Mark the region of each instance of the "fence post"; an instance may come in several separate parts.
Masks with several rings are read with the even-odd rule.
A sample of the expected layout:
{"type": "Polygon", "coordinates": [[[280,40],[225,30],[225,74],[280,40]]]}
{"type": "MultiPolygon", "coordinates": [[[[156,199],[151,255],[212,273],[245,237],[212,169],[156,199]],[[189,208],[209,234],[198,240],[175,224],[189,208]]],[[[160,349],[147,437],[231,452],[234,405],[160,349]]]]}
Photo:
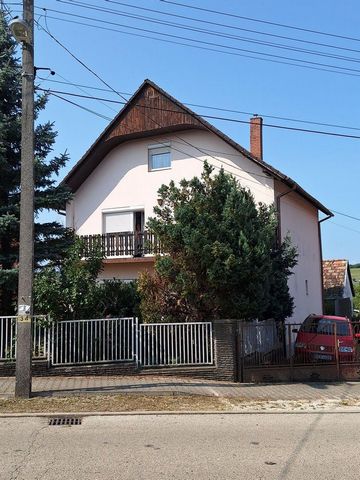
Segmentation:
{"type": "Polygon", "coordinates": [[[290,324],[287,325],[288,331],[288,348],[290,363],[290,381],[293,381],[294,379],[294,358],[292,352],[292,334],[291,336],[292,330],[292,325],[290,324]]]}
{"type": "Polygon", "coordinates": [[[51,357],[51,337],[52,328],[50,324],[50,318],[48,315],[48,320],[46,329],[47,331],[47,365],[48,369],[50,367],[51,357]]]}
{"type": "Polygon", "coordinates": [[[134,357],[137,367],[139,367],[139,332],[138,317],[135,317],[133,321],[133,339],[134,345],[133,347],[134,357]]]}
{"type": "Polygon", "coordinates": [[[218,379],[234,381],[236,380],[236,373],[238,360],[236,344],[236,330],[238,321],[231,319],[216,319],[213,321],[214,327],[214,338],[216,375],[218,379]]]}
{"type": "Polygon", "coordinates": [[[337,380],[340,380],[340,374],[339,355],[339,348],[337,334],[337,325],[335,320],[334,325],[334,330],[335,348],[336,367],[337,371],[337,380]]]}

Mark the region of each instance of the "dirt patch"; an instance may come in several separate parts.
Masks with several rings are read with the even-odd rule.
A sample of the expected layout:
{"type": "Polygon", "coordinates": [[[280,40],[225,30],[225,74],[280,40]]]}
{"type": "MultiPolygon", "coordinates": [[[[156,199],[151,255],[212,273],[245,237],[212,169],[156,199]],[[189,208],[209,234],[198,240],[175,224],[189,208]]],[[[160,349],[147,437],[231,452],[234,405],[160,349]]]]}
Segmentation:
{"type": "Polygon", "coordinates": [[[174,395],[163,396],[135,395],[128,394],[124,395],[85,395],[66,397],[36,397],[29,399],[0,399],[0,413],[41,413],[64,412],[121,412],[144,411],[217,411],[231,410],[231,405],[227,409],[218,397],[213,397],[189,395],[173,396],[174,395]]]}

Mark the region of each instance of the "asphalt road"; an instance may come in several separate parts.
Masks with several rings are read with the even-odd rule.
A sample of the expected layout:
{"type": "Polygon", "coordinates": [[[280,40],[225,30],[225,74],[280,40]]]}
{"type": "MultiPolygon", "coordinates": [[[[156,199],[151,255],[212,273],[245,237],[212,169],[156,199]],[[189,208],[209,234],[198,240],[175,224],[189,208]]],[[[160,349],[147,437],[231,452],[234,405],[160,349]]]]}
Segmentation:
{"type": "Polygon", "coordinates": [[[46,418],[30,418],[0,419],[0,480],[64,479],[69,480],[176,479],[227,479],[248,480],[261,479],[327,479],[358,479],[360,470],[360,415],[348,413],[340,414],[314,413],[316,414],[187,415],[90,417],[84,418],[81,426],[48,426],[46,418]]]}

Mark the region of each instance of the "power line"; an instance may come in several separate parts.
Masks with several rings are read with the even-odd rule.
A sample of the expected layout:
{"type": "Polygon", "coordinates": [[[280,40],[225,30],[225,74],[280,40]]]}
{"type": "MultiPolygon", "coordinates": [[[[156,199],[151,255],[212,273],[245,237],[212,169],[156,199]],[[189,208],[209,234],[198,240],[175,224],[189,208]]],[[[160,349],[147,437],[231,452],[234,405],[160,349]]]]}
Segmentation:
{"type": "MultiPolygon", "coordinates": [[[[200,28],[179,23],[171,22],[152,17],[137,15],[122,11],[100,7],[98,7],[92,4],[85,4],[79,1],[57,0],[60,3],[76,7],[85,8],[92,11],[107,13],[133,19],[167,26],[183,30],[186,30],[212,36],[240,41],[240,42],[253,43],[267,47],[293,51],[303,53],[309,55],[319,56],[328,58],[332,58],[349,62],[359,63],[360,59],[332,53],[323,52],[315,50],[311,50],[297,47],[297,46],[281,44],[247,37],[242,37],[233,34],[200,28]]],[[[66,13],[51,9],[47,10],[57,13],[66,13]]]]}
{"type": "MultiPolygon", "coordinates": [[[[277,125],[273,124],[263,123],[264,128],[265,127],[288,130],[301,132],[308,133],[317,134],[356,139],[360,139],[360,136],[345,134],[334,132],[328,132],[324,131],[292,127],[281,125],[277,125]]],[[[50,93],[54,92],[58,94],[73,96],[88,99],[99,101],[99,100],[111,102],[112,103],[125,104],[128,102],[121,102],[113,100],[85,95],[80,95],[75,93],[38,88],[38,90],[45,91],[50,93]]],[[[204,118],[245,124],[250,124],[250,121],[231,118],[208,115],[200,115],[204,118]]],[[[175,110],[158,107],[152,107],[144,105],[136,104],[135,106],[140,109],[157,110],[173,113],[179,113],[175,110]]]]}
{"type": "MultiPolygon", "coordinates": [[[[288,117],[284,117],[276,115],[269,115],[261,113],[257,115],[267,118],[307,124],[337,128],[353,130],[360,131],[360,127],[355,127],[336,124],[330,123],[319,122],[308,120],[299,119],[288,117]]],[[[194,107],[240,114],[247,115],[254,115],[254,112],[243,111],[206,105],[190,103],[188,102],[181,102],[185,105],[190,107],[194,107]]],[[[88,89],[97,91],[110,92],[113,90],[102,88],[70,82],[61,81],[50,78],[46,79],[38,76],[39,79],[44,81],[78,87],[82,87],[88,89]]],[[[125,95],[131,96],[133,93],[125,92],[119,92],[125,95]]],[[[111,101],[111,99],[100,99],[106,101],[111,101]]]]}
{"type": "Polygon", "coordinates": [[[263,20],[250,17],[242,16],[236,14],[232,14],[228,12],[224,12],[186,4],[181,3],[170,0],[159,0],[164,3],[165,3],[179,6],[200,11],[204,11],[206,12],[224,16],[229,17],[241,19],[254,22],[266,24],[305,32],[326,36],[348,40],[360,42],[360,38],[346,36],[338,34],[316,30],[299,27],[292,25],[285,24],[263,20]]]}
{"type": "Polygon", "coordinates": [[[95,115],[105,120],[110,121],[113,119],[88,108],[81,105],[68,99],[61,96],[53,92],[47,92],[54,96],[68,103],[78,107],[79,108],[95,115]]]}
{"type": "MultiPolygon", "coordinates": [[[[252,29],[242,28],[238,26],[220,23],[202,19],[187,16],[174,13],[169,13],[159,10],[132,5],[127,3],[113,0],[103,0],[109,3],[119,5],[143,11],[146,11],[172,17],[184,19],[206,24],[211,25],[223,27],[234,30],[243,31],[260,35],[289,40],[301,43],[309,44],[331,48],[341,50],[355,52],[359,53],[359,50],[330,44],[312,41],[299,38],[276,34],[252,29]]],[[[56,0],[60,2],[63,0],[56,0]]]]}
{"type": "Polygon", "coordinates": [[[350,231],[360,234],[360,230],[353,229],[353,228],[345,226],[346,225],[339,224],[336,222],[329,220],[330,223],[347,230],[350,231]]]}
{"type": "Polygon", "coordinates": [[[110,31],[128,35],[160,41],[164,43],[168,43],[220,53],[233,56],[236,56],[275,63],[300,67],[309,69],[329,72],[343,75],[360,77],[360,70],[356,69],[311,61],[262,52],[256,51],[204,41],[178,35],[151,30],[102,20],[96,18],[79,15],[67,12],[58,12],[61,14],[81,18],[88,20],[122,27],[138,31],[151,33],[165,37],[173,38],[196,43],[194,44],[185,43],[174,40],[170,40],[137,33],[129,32],[121,30],[68,19],[51,16],[46,16],[48,18],[102,30],[110,31]],[[236,53],[239,51],[252,53],[272,58],[257,57],[253,55],[248,55],[244,53],[236,53]],[[229,49],[230,51],[221,50],[217,48],[208,47],[211,46],[229,49]],[[199,43],[203,45],[210,45],[208,46],[200,46],[199,43]]]}
{"type": "MultiPolygon", "coordinates": [[[[118,112],[113,108],[108,105],[105,101],[107,99],[95,98],[93,99],[99,102],[99,103],[103,105],[107,108],[116,113],[118,112]]],[[[78,86],[76,88],[80,91],[86,94],[89,94],[89,92],[82,87],[78,86]]],[[[61,78],[66,81],[68,81],[66,78],[61,75],[57,73],[57,75],[61,78]]],[[[61,93],[63,92],[58,92],[61,93]]]]}
{"type": "Polygon", "coordinates": [[[334,210],[332,210],[332,212],[337,214],[348,218],[356,221],[360,221],[360,218],[352,216],[352,215],[347,214],[334,210]]]}

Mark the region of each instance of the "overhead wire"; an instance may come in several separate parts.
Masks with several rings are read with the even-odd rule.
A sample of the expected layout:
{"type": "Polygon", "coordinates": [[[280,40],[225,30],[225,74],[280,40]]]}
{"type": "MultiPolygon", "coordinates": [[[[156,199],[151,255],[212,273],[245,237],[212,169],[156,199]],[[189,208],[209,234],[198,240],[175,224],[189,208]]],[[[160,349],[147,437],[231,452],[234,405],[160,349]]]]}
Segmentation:
{"type": "Polygon", "coordinates": [[[125,31],[113,28],[96,25],[69,19],[52,16],[48,15],[47,18],[97,29],[114,32],[127,35],[159,41],[163,43],[168,43],[208,51],[245,58],[247,58],[280,64],[295,66],[308,69],[327,72],[356,77],[360,77],[360,70],[346,67],[327,64],[272,54],[219,44],[162,32],[107,21],[81,15],[71,14],[68,12],[59,12],[60,14],[73,16],[87,20],[118,26],[129,29],[138,31],[151,33],[171,38],[172,40],[132,32],[125,31]],[[265,58],[238,52],[242,51],[273,58],[265,58]],[[194,43],[185,43],[180,41],[174,40],[174,38],[194,43]],[[225,48],[229,50],[221,50],[218,48],[212,48],[211,45],[215,47],[225,48]]]}
{"type": "MultiPolygon", "coordinates": [[[[92,4],[84,3],[79,1],[57,0],[60,3],[97,12],[106,13],[123,17],[166,26],[173,28],[190,31],[212,36],[234,40],[247,43],[253,43],[267,47],[298,52],[309,55],[318,56],[351,62],[358,63],[360,62],[360,58],[349,57],[332,53],[306,49],[298,47],[294,45],[287,45],[246,37],[241,37],[237,35],[216,31],[218,30],[210,30],[183,24],[162,20],[157,18],[134,14],[122,11],[100,7],[92,4]]],[[[54,9],[49,8],[48,10],[57,13],[64,13],[54,9]]]]}
{"type": "MultiPolygon", "coordinates": [[[[272,115],[264,114],[260,112],[256,114],[265,118],[270,118],[287,121],[308,124],[337,128],[353,130],[360,131],[360,127],[351,126],[347,126],[338,124],[319,122],[309,120],[299,119],[288,117],[284,117],[276,115],[272,115]]],[[[194,107],[240,114],[247,115],[254,115],[254,112],[242,111],[239,110],[199,104],[190,103],[185,101],[183,104],[190,107],[194,107]]],[[[84,88],[97,91],[110,92],[112,93],[112,90],[87,85],[79,84],[71,82],[66,82],[48,78],[46,81],[48,82],[62,84],[64,85],[84,87],[84,88]]],[[[120,92],[124,95],[131,96],[133,93],[125,92],[120,92]]],[[[117,102],[110,99],[101,99],[110,102],[117,102]]],[[[38,77],[42,80],[45,80],[43,77],[38,77]]]]}
{"type": "MultiPolygon", "coordinates": [[[[102,0],[107,3],[114,4],[142,11],[146,11],[159,14],[161,15],[189,20],[200,23],[222,27],[234,30],[243,31],[250,33],[254,33],[258,35],[267,36],[288,40],[301,43],[310,44],[341,50],[355,52],[359,53],[359,50],[336,45],[313,41],[295,37],[291,37],[262,31],[239,27],[240,26],[221,23],[198,18],[191,17],[173,12],[165,12],[161,10],[153,9],[114,0],[102,0]]],[[[55,0],[59,2],[63,2],[63,0],[55,0]]],[[[73,0],[70,2],[75,3],[73,0]]]]}
{"type": "MultiPolygon", "coordinates": [[[[263,126],[266,127],[308,133],[325,135],[339,137],[356,139],[360,139],[360,135],[352,135],[339,133],[308,129],[265,123],[263,123],[263,126]]],[[[80,95],[75,93],[53,90],[39,88],[39,90],[42,90],[50,92],[52,91],[59,94],[78,97],[86,99],[107,101],[113,103],[124,104],[128,103],[125,101],[121,102],[87,95],[80,95]]],[[[231,122],[246,124],[250,124],[250,121],[224,117],[203,114],[201,117],[209,119],[231,122]]],[[[156,110],[173,113],[179,113],[175,110],[161,107],[149,106],[138,104],[133,105],[141,109],[156,110]]]]}
{"type": "Polygon", "coordinates": [[[331,37],[359,42],[360,42],[360,38],[353,37],[312,29],[286,24],[249,17],[236,14],[232,14],[228,12],[219,11],[193,5],[185,4],[178,2],[170,0],[160,0],[161,2],[195,10],[202,11],[219,15],[235,18],[241,19],[253,22],[271,25],[280,27],[290,29],[331,37]]]}
{"type": "Polygon", "coordinates": [[[183,40],[193,42],[212,47],[226,48],[232,52],[243,52],[257,55],[261,55],[265,57],[271,57],[271,59],[278,59],[291,61],[312,66],[326,67],[327,68],[335,69],[342,72],[353,72],[360,73],[359,69],[323,63],[280,55],[243,48],[197,39],[182,36],[139,27],[132,26],[116,22],[112,22],[102,19],[90,17],[86,15],[81,15],[69,12],[62,11],[49,8],[37,7],[39,8],[60,14],[85,20],[89,20],[93,22],[99,22],[103,24],[116,26],[142,32],[154,34],[164,37],[174,38],[178,40],[183,40]]]}

